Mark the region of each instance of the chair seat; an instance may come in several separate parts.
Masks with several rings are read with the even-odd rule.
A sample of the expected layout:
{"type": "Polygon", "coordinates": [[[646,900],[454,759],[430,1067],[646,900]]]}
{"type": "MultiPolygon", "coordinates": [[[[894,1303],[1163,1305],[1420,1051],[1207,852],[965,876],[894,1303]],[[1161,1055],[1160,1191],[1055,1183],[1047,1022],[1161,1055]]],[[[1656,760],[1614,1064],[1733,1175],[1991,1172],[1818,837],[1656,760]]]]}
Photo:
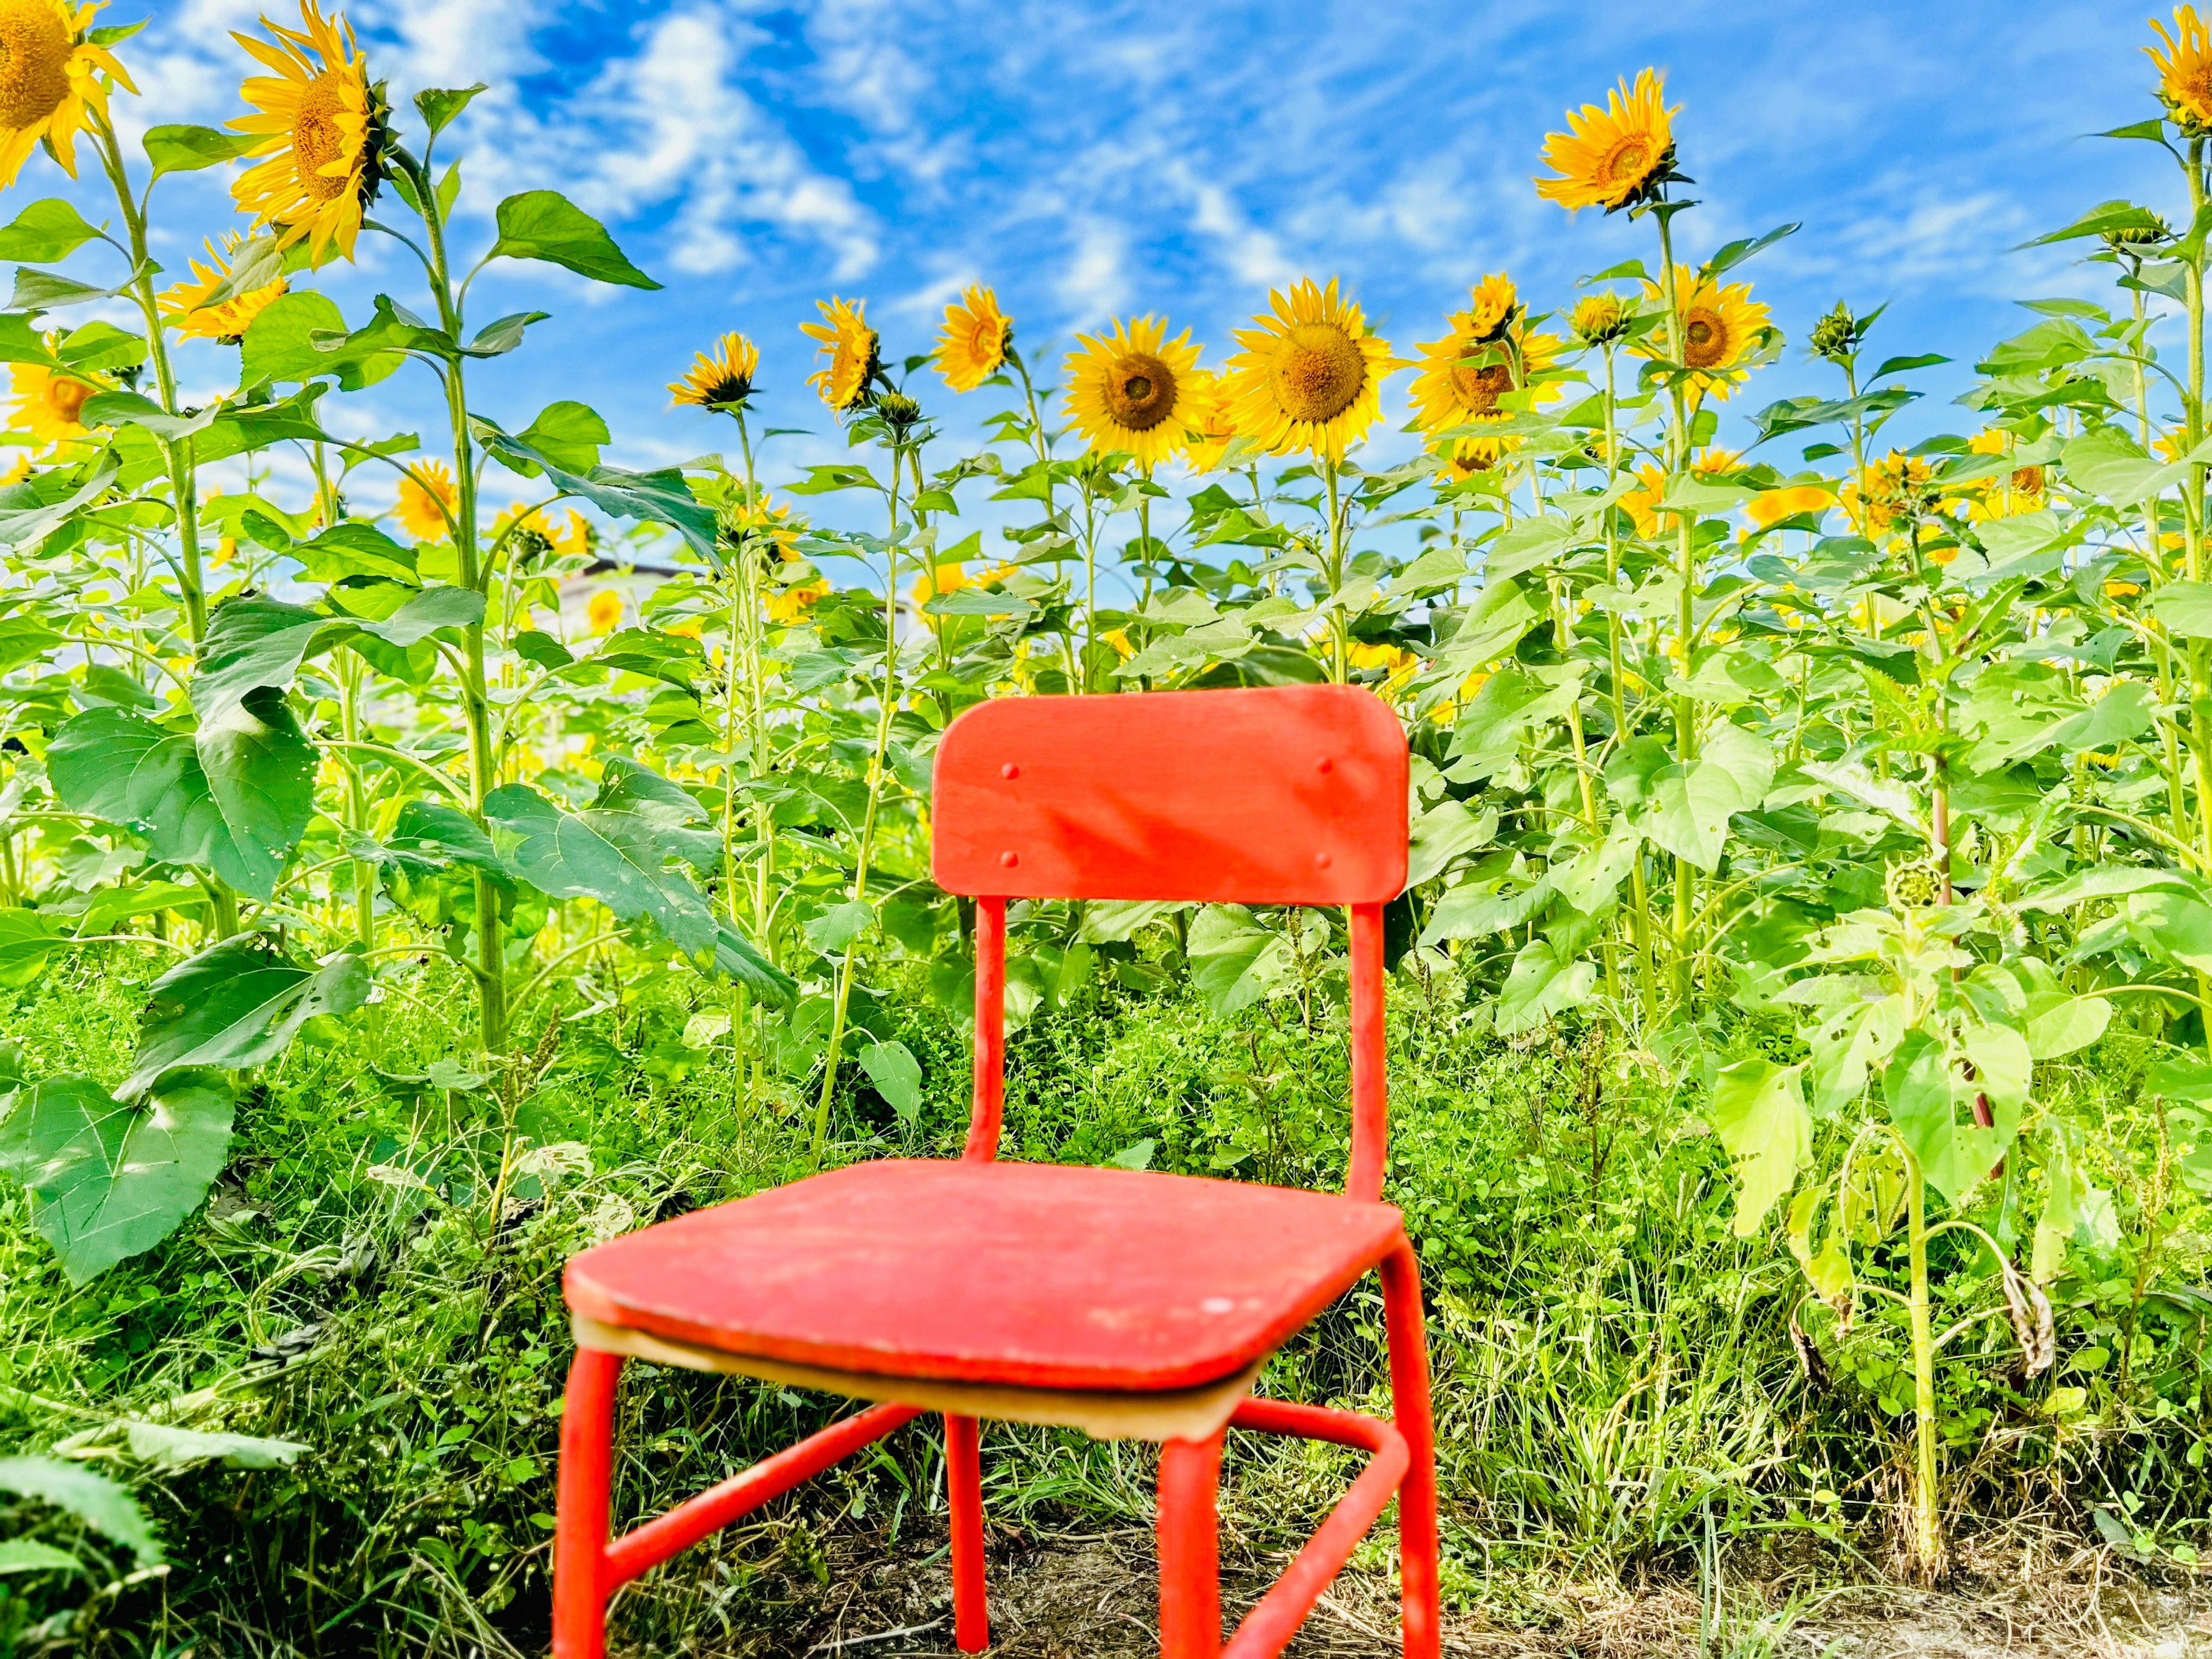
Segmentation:
{"type": "Polygon", "coordinates": [[[1071,1389],[1187,1389],[1239,1373],[1273,1350],[1387,1255],[1401,1234],[1397,1209],[1329,1194],[1149,1172],[1038,1164],[890,1160],[864,1163],[649,1227],[584,1251],[568,1262],[564,1291],[572,1311],[593,1322],[722,1352],[840,1371],[1071,1389]]]}

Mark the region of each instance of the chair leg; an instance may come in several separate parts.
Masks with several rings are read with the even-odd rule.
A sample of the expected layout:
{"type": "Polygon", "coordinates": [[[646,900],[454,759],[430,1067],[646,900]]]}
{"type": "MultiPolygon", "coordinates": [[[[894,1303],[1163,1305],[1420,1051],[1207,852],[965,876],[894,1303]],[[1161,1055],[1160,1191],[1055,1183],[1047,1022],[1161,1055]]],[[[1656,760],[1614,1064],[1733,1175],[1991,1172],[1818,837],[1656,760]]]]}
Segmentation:
{"type": "Polygon", "coordinates": [[[953,1589],[956,1647],[963,1653],[981,1653],[990,1644],[984,1556],[983,1520],[980,1479],[980,1434],[977,1419],[946,1413],[945,1417],[946,1486],[951,1522],[950,1555],[953,1589]]]}
{"type": "Polygon", "coordinates": [[[1402,1242],[1382,1264],[1395,1425],[1407,1447],[1410,1461],[1399,1491],[1403,1650],[1407,1659],[1438,1659],[1440,1646],[1439,1550],[1433,1429],[1419,1265],[1411,1246],[1402,1242]]]}
{"type": "Polygon", "coordinates": [[[1170,1440],[1162,1446],[1157,1503],[1162,1659],[1216,1659],[1221,1647],[1217,1493],[1224,1431],[1202,1442],[1170,1440]]]}
{"type": "Polygon", "coordinates": [[[553,1554],[553,1659],[604,1659],[606,1590],[604,1566],[608,1540],[612,1440],[612,1414],[623,1355],[579,1348],[568,1375],[560,1437],[556,1523],[553,1554]]]}

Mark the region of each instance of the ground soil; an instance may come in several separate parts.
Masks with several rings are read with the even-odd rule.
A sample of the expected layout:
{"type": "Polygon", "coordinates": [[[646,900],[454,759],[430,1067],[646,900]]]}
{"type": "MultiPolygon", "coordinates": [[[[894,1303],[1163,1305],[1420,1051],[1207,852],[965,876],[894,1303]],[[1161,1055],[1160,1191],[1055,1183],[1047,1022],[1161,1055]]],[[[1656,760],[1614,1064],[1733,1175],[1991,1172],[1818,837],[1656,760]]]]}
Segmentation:
{"type": "MultiPolygon", "coordinates": [[[[1936,1590],[1874,1583],[1820,1585],[1794,1571],[1762,1583],[1755,1573],[1734,1573],[1718,1618],[1691,1584],[1607,1581],[1547,1587],[1532,1601],[1524,1585],[1510,1598],[1528,1616],[1515,1628],[1471,1612],[1447,1615],[1444,1651],[1480,1659],[2212,1659],[2212,1583],[2164,1580],[2117,1565],[2108,1552],[2084,1549],[2069,1555],[1964,1548],[1960,1568],[1936,1590]]],[[[931,1659],[954,1652],[942,1539],[908,1537],[895,1547],[876,1532],[854,1531],[823,1539],[811,1571],[769,1570],[752,1586],[749,1635],[720,1653],[746,1659],[931,1659]]],[[[1141,1530],[1066,1532],[995,1528],[988,1546],[994,1659],[1150,1659],[1158,1652],[1151,1537],[1141,1530]]],[[[1377,1659],[1397,1653],[1394,1591],[1383,1575],[1352,1570],[1342,1574],[1288,1652],[1288,1659],[1377,1659]]],[[[1233,1616],[1262,1595],[1282,1563],[1238,1553],[1224,1548],[1224,1602],[1233,1616]]]]}

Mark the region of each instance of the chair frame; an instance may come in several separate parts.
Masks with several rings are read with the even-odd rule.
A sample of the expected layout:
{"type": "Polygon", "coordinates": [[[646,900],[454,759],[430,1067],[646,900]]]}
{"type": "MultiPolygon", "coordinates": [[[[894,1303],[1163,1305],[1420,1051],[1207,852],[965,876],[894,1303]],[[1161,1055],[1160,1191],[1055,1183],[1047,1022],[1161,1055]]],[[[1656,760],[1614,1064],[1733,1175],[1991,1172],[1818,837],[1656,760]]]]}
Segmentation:
{"type": "MultiPolygon", "coordinates": [[[[1379,1259],[1392,1392],[1391,1419],[1246,1395],[1210,1437],[1162,1442],[1157,1490],[1162,1659],[1266,1659],[1282,1651],[1392,1498],[1398,1499],[1403,1650],[1407,1659],[1437,1659],[1440,1648],[1437,1499],[1425,1323],[1417,1258],[1401,1229],[1379,1259]],[[1324,1441],[1367,1451],[1367,1466],[1265,1596],[1223,1643],[1218,1574],[1217,1490],[1226,1428],[1324,1441]]],[[[975,990],[973,1100],[963,1161],[994,1162],[1003,1117],[1006,906],[1012,896],[1237,898],[1173,867],[1187,847],[1159,848],[1099,851],[1088,830],[1073,832],[1079,846],[1049,848],[1015,881],[1016,853],[990,854],[1019,810],[981,811],[1018,768],[984,764],[1010,720],[1032,729],[1060,713],[1083,719],[1103,703],[1120,724],[1152,714],[1188,716],[1190,699],[1247,699],[1238,711],[1283,726],[1295,746],[1320,721],[1331,738],[1387,718],[1397,747],[1374,793],[1388,810],[1390,778],[1397,778],[1395,846],[1363,843],[1386,823],[1331,821],[1348,856],[1312,855],[1269,823],[1256,831],[1279,877],[1246,878],[1245,898],[1261,902],[1349,903],[1352,1132],[1346,1200],[1380,1203],[1386,1154],[1383,903],[1404,881],[1404,750],[1395,718],[1366,691],[1329,686],[1010,701],[972,708],[948,730],[938,761],[935,872],[941,887],[975,896],[975,990]]],[[[606,1606],[622,1585],[923,1414],[925,1407],[891,1401],[867,1407],[611,1540],[609,1533],[614,1413],[623,1354],[580,1342],[564,1395],[553,1559],[554,1659],[603,1659],[606,1606]]],[[[956,1647],[972,1655],[989,1647],[977,1418],[943,1412],[956,1647]]],[[[1313,780],[1305,778],[1285,811],[1313,828],[1313,780]]],[[[1098,727],[1097,741],[1117,749],[1127,744],[1098,727]]],[[[1046,823],[1039,834],[1065,838],[1066,823],[1046,823]]]]}

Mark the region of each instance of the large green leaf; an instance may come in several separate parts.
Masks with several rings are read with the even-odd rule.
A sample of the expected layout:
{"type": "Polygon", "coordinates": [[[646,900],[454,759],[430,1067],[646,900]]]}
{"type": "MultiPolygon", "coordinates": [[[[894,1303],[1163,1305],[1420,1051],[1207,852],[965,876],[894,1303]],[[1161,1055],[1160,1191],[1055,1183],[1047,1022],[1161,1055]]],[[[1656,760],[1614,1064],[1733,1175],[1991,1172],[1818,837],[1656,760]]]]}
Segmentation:
{"type": "Polygon", "coordinates": [[[283,1052],[305,1021],[317,1015],[349,1013],[366,1001],[372,977],[365,959],[351,951],[333,951],[312,969],[289,958],[267,935],[251,933],[220,941],[168,970],[151,986],[133,1069],[119,1091],[126,1096],[154,1085],[174,1068],[198,1066],[247,1067],[275,1059],[283,1052]]]}
{"type": "Polygon", "coordinates": [[[1534,1029],[1587,1000],[1596,980],[1596,963],[1561,954],[1550,939],[1537,939],[1518,950],[1498,1000],[1496,1019],[1498,1031],[1504,1036],[1534,1029]]]}
{"type": "Polygon", "coordinates": [[[232,1128],[233,1096],[219,1073],[189,1070],[173,1073],[142,1105],[120,1103],[94,1079],[75,1075],[50,1078],[18,1095],[13,1109],[0,1125],[0,1171],[15,1178],[32,1195],[32,1223],[54,1249],[70,1282],[80,1285],[115,1263],[159,1244],[198,1206],[225,1161],[232,1128]]]}
{"type": "Polygon", "coordinates": [[[116,1542],[129,1547],[141,1566],[157,1565],[164,1559],[161,1546],[155,1529],[131,1493],[118,1483],[81,1464],[43,1456],[0,1457],[0,1491],[44,1502],[70,1514],[116,1542]]]}
{"type": "Polygon", "coordinates": [[[2027,1043],[2018,1033],[2003,1027],[1971,1027],[1963,1033],[1932,1034],[1920,1028],[1906,1032],[1884,1072],[1883,1090],[1892,1119],[1921,1166],[1924,1179],[1948,1199],[1955,1203],[1990,1172],[2015,1136],[2033,1067],[2027,1043]],[[1987,1098],[1994,1127],[1981,1127],[1973,1117],[1977,1096],[1987,1098]]]}
{"type": "Polygon", "coordinates": [[[102,707],[72,716],[58,727],[46,753],[49,778],[64,803],[71,809],[131,829],[144,837],[155,860],[210,870],[230,886],[266,897],[255,885],[265,872],[265,860],[240,845],[215,797],[191,736],[169,732],[128,709],[102,707]]]}
{"type": "Polygon", "coordinates": [[[261,141],[258,135],[227,132],[202,125],[164,125],[147,130],[142,142],[155,177],[169,173],[201,170],[240,156],[261,141]]]}
{"type": "Polygon", "coordinates": [[[672,801],[644,782],[641,769],[616,765],[594,805],[580,812],[567,812],[526,784],[504,785],[487,797],[483,808],[506,866],[515,878],[554,897],[591,897],[605,904],[620,921],[646,920],[687,956],[711,960],[716,970],[778,1001],[791,995],[793,986],[715,912],[684,866],[712,870],[721,858],[720,836],[671,821],[672,801]]]}
{"type": "Polygon", "coordinates": [[[1812,1121],[1802,1092],[1803,1064],[1784,1067],[1756,1056],[1723,1068],[1715,1082],[1711,1115],[1714,1129],[1736,1163],[1741,1187],[1733,1229],[1740,1238],[1755,1235],[1771,1206],[1791,1188],[1800,1169],[1810,1160],[1812,1121]]]}
{"type": "Polygon", "coordinates": [[[678,532],[693,548],[719,566],[715,514],[693,495],[680,471],[672,468],[641,474],[602,465],[580,472],[561,466],[551,456],[479,416],[471,416],[471,428],[487,452],[516,471],[532,477],[541,472],[564,493],[585,499],[612,516],[665,524],[678,532]]]}
{"type": "Polygon", "coordinates": [[[37,911],[20,908],[0,908],[0,988],[17,989],[33,983],[43,971],[49,957],[68,937],[52,919],[37,911]]]}
{"type": "Polygon", "coordinates": [[[1242,906],[1208,905],[1198,911],[1188,932],[1188,956],[1193,983],[1216,1013],[1227,1014],[1257,1002],[1289,979],[1295,969],[1288,939],[1259,925],[1242,906]]]}
{"type": "Polygon", "coordinates": [[[1727,842],[1729,818],[1759,805],[1772,779],[1775,762],[1771,746],[1764,739],[1733,723],[1723,722],[1711,730],[1698,758],[1686,766],[1670,760],[1644,774],[1640,765],[1657,756],[1650,738],[1630,744],[1607,769],[1607,779],[1622,799],[1631,822],[1656,845],[1709,872],[1717,869],[1727,842]]]}
{"type": "Polygon", "coordinates": [[[0,228],[0,259],[38,264],[61,259],[100,234],[69,202],[59,198],[46,198],[28,204],[5,228],[0,228]]]}
{"type": "Polygon", "coordinates": [[[392,373],[404,360],[403,354],[372,344],[332,349],[318,343],[318,337],[344,336],[344,319],[335,302],[319,293],[302,289],[281,295],[256,314],[241,341],[241,386],[251,387],[271,382],[304,382],[325,375],[337,376],[342,390],[357,390],[392,373]]]}
{"type": "Polygon", "coordinates": [[[242,868],[242,878],[233,884],[259,899],[272,897],[277,878],[313,818],[317,753],[279,690],[264,688],[249,692],[216,720],[203,719],[194,742],[198,759],[242,868]]]}
{"type": "Polygon", "coordinates": [[[66,485],[68,473],[47,474],[0,489],[0,544],[22,548],[43,540],[82,507],[101,495],[117,478],[117,469],[111,464],[100,466],[85,483],[55,498],[56,487],[66,485]]]}
{"type": "Polygon", "coordinates": [[[505,198],[497,208],[498,238],[489,256],[544,260],[601,283],[653,289],[661,286],[632,264],[602,225],[553,190],[536,190],[505,198]]]}

